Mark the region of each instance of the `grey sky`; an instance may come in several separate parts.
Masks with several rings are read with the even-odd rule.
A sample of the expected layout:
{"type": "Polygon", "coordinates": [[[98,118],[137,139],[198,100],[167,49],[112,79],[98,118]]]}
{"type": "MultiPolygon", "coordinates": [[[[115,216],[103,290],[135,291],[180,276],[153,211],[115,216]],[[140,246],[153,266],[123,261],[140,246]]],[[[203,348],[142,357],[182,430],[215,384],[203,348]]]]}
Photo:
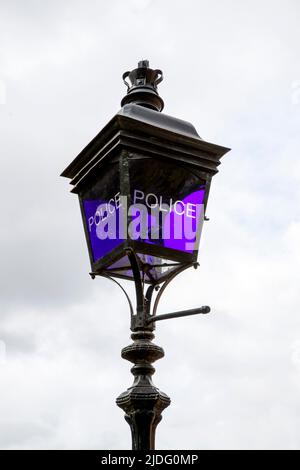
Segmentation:
{"type": "Polygon", "coordinates": [[[173,399],[157,431],[157,448],[286,448],[300,448],[300,325],[299,308],[300,214],[300,176],[299,143],[300,102],[299,24],[300,8],[299,1],[173,0],[123,0],[0,1],[0,135],[1,165],[0,180],[2,221],[0,233],[0,340],[7,350],[0,358],[0,448],[129,448],[130,440],[129,428],[113,399],[131,383],[130,366],[120,358],[120,349],[129,342],[129,314],[121,293],[108,280],[89,280],[89,264],[76,196],[69,194],[68,182],[57,175],[119,109],[120,100],[126,91],[120,76],[143,58],[164,71],[165,79],[159,88],[167,113],[192,122],[203,138],[231,148],[213,182],[208,210],[210,222],[205,224],[201,241],[200,270],[187,272],[170,287],[161,305],[161,312],[209,304],[214,314],[206,317],[175,320],[157,325],[156,342],[164,347],[167,356],[156,365],[155,383],[173,399]]]}

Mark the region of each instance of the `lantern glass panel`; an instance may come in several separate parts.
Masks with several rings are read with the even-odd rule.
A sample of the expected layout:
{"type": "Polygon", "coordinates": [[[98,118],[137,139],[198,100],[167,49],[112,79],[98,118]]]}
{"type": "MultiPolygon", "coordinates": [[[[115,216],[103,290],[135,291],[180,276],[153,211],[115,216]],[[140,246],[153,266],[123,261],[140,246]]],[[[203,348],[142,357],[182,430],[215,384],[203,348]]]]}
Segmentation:
{"type": "Polygon", "coordinates": [[[101,176],[86,190],[81,193],[81,204],[92,264],[115,249],[123,243],[125,239],[124,232],[120,225],[125,224],[123,218],[119,217],[120,205],[120,187],[119,166],[118,162],[104,166],[101,172],[101,176]]]}
{"type": "Polygon", "coordinates": [[[187,254],[192,254],[198,250],[199,239],[198,235],[201,227],[201,215],[203,216],[203,210],[206,188],[204,179],[199,175],[195,169],[186,165],[181,165],[165,159],[151,158],[137,156],[130,159],[129,169],[131,194],[131,202],[136,209],[131,217],[133,228],[142,229],[136,222],[136,218],[140,217],[140,222],[146,225],[146,230],[141,231],[140,237],[136,229],[136,239],[146,244],[178,251],[187,254]],[[144,211],[144,218],[141,217],[140,211],[144,211]]]}
{"type": "Polygon", "coordinates": [[[119,160],[103,165],[95,178],[90,180],[80,194],[81,205],[92,268],[93,271],[104,271],[116,276],[132,279],[133,275],[128,258],[124,250],[128,247],[132,247],[139,259],[143,278],[147,282],[158,282],[180,267],[180,263],[188,263],[195,262],[197,257],[200,232],[206,194],[206,185],[202,175],[193,166],[164,158],[157,158],[134,154],[130,154],[128,160],[128,173],[121,176],[119,160]],[[120,179],[122,180],[123,194],[121,194],[120,179]],[[127,195],[123,188],[128,188],[127,195]]]}
{"type": "MultiPolygon", "coordinates": [[[[136,254],[139,260],[141,269],[140,273],[145,282],[159,282],[168,275],[180,267],[180,264],[168,259],[165,259],[139,253],[136,254]]],[[[105,272],[113,276],[131,279],[133,278],[133,274],[128,257],[123,255],[123,257],[111,265],[105,272]]]]}

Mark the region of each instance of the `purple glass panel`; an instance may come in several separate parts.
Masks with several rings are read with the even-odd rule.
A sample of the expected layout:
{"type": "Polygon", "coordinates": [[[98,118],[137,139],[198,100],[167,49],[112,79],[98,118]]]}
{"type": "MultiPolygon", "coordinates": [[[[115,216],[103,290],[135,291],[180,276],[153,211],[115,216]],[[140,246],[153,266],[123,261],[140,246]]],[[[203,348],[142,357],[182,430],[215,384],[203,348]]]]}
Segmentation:
{"type": "MultiPolygon", "coordinates": [[[[203,208],[205,193],[205,189],[202,185],[197,191],[194,191],[181,200],[169,201],[170,205],[164,204],[158,204],[159,210],[152,204],[152,209],[146,204],[145,208],[147,211],[147,232],[146,236],[136,238],[137,240],[142,241],[148,244],[153,244],[172,249],[190,253],[198,249],[199,238],[198,234],[201,229],[201,224],[203,216],[203,208]]],[[[140,216],[141,210],[138,209],[142,202],[147,202],[147,195],[140,196],[139,205],[136,205],[138,214],[132,217],[132,222],[140,216]]],[[[152,192],[152,198],[156,197],[156,201],[159,199],[152,192]]],[[[143,193],[139,190],[138,193],[143,193]]]]}
{"type": "MultiPolygon", "coordinates": [[[[206,183],[193,167],[180,166],[168,160],[139,157],[130,159],[129,166],[130,200],[125,197],[121,196],[119,181],[118,164],[113,164],[108,166],[100,179],[89,189],[81,195],[84,216],[93,262],[97,261],[120,246],[128,237],[148,245],[146,254],[139,254],[142,263],[154,267],[151,271],[151,277],[161,276],[165,270],[164,263],[158,253],[157,247],[169,249],[187,254],[194,254],[198,249],[199,235],[201,231],[203,217],[206,187],[206,183]],[[155,250],[151,249],[155,244],[155,250]]],[[[126,271],[125,266],[118,265],[114,268],[126,271]]]]}
{"type": "Polygon", "coordinates": [[[122,229],[122,223],[123,219],[119,215],[120,210],[113,202],[107,203],[98,199],[96,200],[83,200],[83,206],[86,225],[91,247],[94,262],[106,255],[121,244],[125,239],[122,229]],[[101,231],[108,233],[105,238],[101,235],[101,231]]]}
{"type": "Polygon", "coordinates": [[[198,249],[199,239],[197,236],[201,227],[202,215],[205,193],[205,189],[201,188],[187,196],[182,200],[185,210],[182,215],[173,209],[167,217],[165,223],[170,229],[171,237],[164,240],[164,246],[170,248],[190,253],[198,249]],[[182,232],[182,237],[180,237],[180,232],[182,232]],[[178,238],[176,238],[176,233],[178,233],[178,238]]]}

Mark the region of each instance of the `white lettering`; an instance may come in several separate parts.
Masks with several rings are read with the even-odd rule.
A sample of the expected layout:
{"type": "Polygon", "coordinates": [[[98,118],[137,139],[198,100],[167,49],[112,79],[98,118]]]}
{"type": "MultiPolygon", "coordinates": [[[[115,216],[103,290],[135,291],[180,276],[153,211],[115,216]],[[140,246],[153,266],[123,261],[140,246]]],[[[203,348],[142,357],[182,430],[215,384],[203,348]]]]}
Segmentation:
{"type": "Polygon", "coordinates": [[[134,190],[134,200],[133,202],[135,205],[138,199],[140,200],[143,200],[144,198],[144,194],[143,192],[138,190],[134,190]]]}
{"type": "Polygon", "coordinates": [[[92,215],[91,217],[89,217],[88,222],[89,228],[90,233],[91,231],[91,229],[94,222],[94,218],[92,215]]]}
{"type": "Polygon", "coordinates": [[[187,204],[186,216],[192,218],[194,218],[195,220],[196,216],[196,204],[188,203],[187,204]]]}
{"type": "Polygon", "coordinates": [[[115,200],[114,199],[110,199],[108,205],[108,211],[111,215],[112,214],[115,212],[115,208],[114,204],[115,200]]]}
{"type": "Polygon", "coordinates": [[[115,198],[115,205],[116,209],[119,209],[121,206],[121,197],[123,196],[120,196],[120,192],[119,192],[115,195],[114,200],[115,198]]]}
{"type": "Polygon", "coordinates": [[[185,211],[185,204],[183,203],[184,202],[179,200],[175,202],[174,205],[174,210],[177,215],[183,215],[185,211]],[[178,212],[177,208],[178,204],[182,204],[182,212],[178,212]]]}
{"type": "Polygon", "coordinates": [[[158,203],[158,199],[156,195],[152,193],[148,193],[150,194],[147,194],[145,201],[147,206],[150,208],[152,208],[157,207],[158,203]],[[150,204],[149,202],[149,198],[154,198],[155,202],[155,204],[150,204]]]}

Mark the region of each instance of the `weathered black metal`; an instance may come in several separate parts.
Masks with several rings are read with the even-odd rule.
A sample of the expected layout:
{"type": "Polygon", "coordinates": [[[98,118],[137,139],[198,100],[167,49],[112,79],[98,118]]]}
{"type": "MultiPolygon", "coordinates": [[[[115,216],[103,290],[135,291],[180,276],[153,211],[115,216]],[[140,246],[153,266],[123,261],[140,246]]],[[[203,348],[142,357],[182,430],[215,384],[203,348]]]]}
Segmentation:
{"type": "MultiPolygon", "coordinates": [[[[134,381],[131,387],[117,398],[116,403],[125,413],[125,418],[130,426],[132,435],[132,450],[155,450],[155,434],[156,428],[161,419],[163,410],[170,405],[170,398],[153,384],[152,379],[155,369],[151,364],[165,356],[162,348],[152,343],[154,336],[155,322],[159,320],[197,314],[209,314],[210,308],[206,307],[156,316],[157,307],[162,293],[170,282],[170,278],[161,286],[155,284],[149,285],[144,295],[144,286],[139,265],[140,261],[132,249],[127,251],[128,256],[134,276],[136,299],[136,312],[134,312],[130,300],[131,326],[133,343],[122,349],[121,357],[134,364],[131,371],[134,376],[134,381]],[[152,296],[155,291],[159,291],[153,309],[151,309],[152,296]]],[[[186,268],[187,266],[172,275],[172,279],[186,268]]],[[[123,287],[118,283],[122,289],[124,291],[123,287]]]]}
{"type": "Polygon", "coordinates": [[[157,86],[163,79],[163,74],[161,70],[154,70],[149,67],[149,60],[143,60],[138,63],[138,67],[132,71],[128,71],[123,74],[123,80],[127,88],[127,95],[121,100],[121,106],[134,102],[134,103],[144,107],[158,111],[163,111],[164,103],[157,91],[157,86]],[[131,83],[127,83],[126,79],[128,77],[131,83]]]}
{"type": "Polygon", "coordinates": [[[149,318],[148,318],[147,322],[148,324],[167,319],[179,318],[181,317],[190,316],[198,314],[202,314],[205,315],[209,313],[211,308],[207,306],[203,306],[198,308],[188,310],[180,311],[164,314],[157,316],[153,316],[149,318]]]}
{"type": "Polygon", "coordinates": [[[117,405],[124,410],[126,420],[130,426],[132,435],[132,450],[151,450],[155,449],[155,434],[156,428],[161,419],[161,414],[164,409],[170,405],[170,398],[156,387],[154,385],[151,378],[155,370],[151,364],[164,356],[164,352],[162,348],[152,343],[154,336],[152,331],[140,329],[136,329],[132,334],[133,343],[122,350],[122,358],[126,359],[134,364],[131,371],[134,376],[134,383],[128,390],[120,395],[116,401],[117,405]]]}
{"type": "Polygon", "coordinates": [[[136,313],[133,314],[131,308],[131,326],[133,343],[122,350],[121,356],[134,364],[131,371],[134,376],[134,382],[132,386],[118,397],[116,401],[117,405],[125,411],[125,418],[131,429],[133,450],[153,450],[155,447],[155,433],[157,425],[161,420],[161,413],[170,403],[170,398],[156,387],[154,385],[151,378],[156,369],[151,365],[157,360],[164,356],[164,352],[162,348],[152,343],[154,326],[150,325],[148,321],[151,315],[151,303],[153,292],[159,287],[154,284],[148,287],[144,296],[144,287],[140,271],[139,260],[132,249],[127,251],[128,256],[134,276],[136,295],[136,313]]]}

